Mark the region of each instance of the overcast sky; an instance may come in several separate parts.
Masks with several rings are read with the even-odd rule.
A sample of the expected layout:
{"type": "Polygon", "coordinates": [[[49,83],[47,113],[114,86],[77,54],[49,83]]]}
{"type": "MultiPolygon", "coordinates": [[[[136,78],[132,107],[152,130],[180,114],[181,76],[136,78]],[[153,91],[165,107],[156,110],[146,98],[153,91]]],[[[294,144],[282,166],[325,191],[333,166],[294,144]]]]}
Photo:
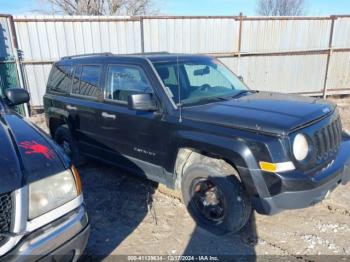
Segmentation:
{"type": "MultiPolygon", "coordinates": [[[[160,14],[167,15],[236,15],[242,12],[246,15],[256,15],[256,0],[154,0],[155,6],[160,10],[160,14]]],[[[306,7],[307,15],[319,16],[320,15],[343,14],[350,14],[350,0],[306,0],[306,7]]],[[[46,0],[0,0],[0,13],[8,13],[16,15],[31,14],[35,13],[35,10],[43,10],[47,12],[51,9],[46,0]]]]}

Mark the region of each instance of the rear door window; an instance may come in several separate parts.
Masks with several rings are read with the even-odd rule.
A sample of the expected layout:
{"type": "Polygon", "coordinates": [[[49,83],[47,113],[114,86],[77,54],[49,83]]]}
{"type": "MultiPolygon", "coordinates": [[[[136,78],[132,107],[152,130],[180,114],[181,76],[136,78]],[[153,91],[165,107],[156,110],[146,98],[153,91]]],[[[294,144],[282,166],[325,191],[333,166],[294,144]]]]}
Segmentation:
{"type": "Polygon", "coordinates": [[[100,91],[99,83],[100,79],[101,71],[101,66],[97,65],[83,65],[80,80],[80,85],[79,94],[85,96],[97,97],[100,91]]]}
{"type": "Polygon", "coordinates": [[[99,65],[79,65],[77,66],[76,66],[74,75],[72,93],[75,94],[85,96],[93,97],[97,97],[100,93],[101,91],[100,86],[101,66],[99,65]]]}

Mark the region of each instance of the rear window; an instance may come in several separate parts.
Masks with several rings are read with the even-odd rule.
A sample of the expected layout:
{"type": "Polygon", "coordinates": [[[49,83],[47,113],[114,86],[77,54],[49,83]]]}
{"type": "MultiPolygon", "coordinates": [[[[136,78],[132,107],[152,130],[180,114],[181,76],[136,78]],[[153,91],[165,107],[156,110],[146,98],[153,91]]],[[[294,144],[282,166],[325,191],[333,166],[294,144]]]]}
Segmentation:
{"type": "Polygon", "coordinates": [[[75,71],[73,85],[72,93],[81,95],[86,96],[97,97],[101,90],[100,89],[99,84],[101,72],[101,66],[99,65],[84,65],[80,66],[77,66],[75,71]]]}
{"type": "Polygon", "coordinates": [[[72,66],[68,65],[54,65],[52,68],[49,78],[47,86],[47,89],[50,91],[65,94],[70,94],[71,84],[72,70],[72,66]]]}

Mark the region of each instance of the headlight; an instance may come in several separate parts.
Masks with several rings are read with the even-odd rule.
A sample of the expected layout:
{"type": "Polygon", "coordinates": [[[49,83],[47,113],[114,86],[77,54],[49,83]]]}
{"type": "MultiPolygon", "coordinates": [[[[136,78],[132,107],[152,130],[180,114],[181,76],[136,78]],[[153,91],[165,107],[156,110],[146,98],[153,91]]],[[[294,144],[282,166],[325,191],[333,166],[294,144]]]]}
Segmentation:
{"type": "Polygon", "coordinates": [[[304,160],[307,156],[309,152],[309,147],[307,139],[305,135],[301,134],[297,134],[294,139],[293,146],[293,153],[296,160],[300,161],[304,160]]]}
{"type": "Polygon", "coordinates": [[[76,174],[73,174],[71,171],[67,170],[66,171],[43,179],[30,184],[29,187],[29,220],[44,214],[72,200],[78,196],[80,192],[79,185],[77,188],[77,183],[76,174]]]}

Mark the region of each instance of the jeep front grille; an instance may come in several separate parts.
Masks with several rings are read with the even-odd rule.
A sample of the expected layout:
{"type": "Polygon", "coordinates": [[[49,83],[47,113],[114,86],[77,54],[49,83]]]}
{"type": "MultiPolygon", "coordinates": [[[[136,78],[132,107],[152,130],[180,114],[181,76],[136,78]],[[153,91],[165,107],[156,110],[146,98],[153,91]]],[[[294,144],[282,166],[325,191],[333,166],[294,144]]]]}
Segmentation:
{"type": "Polygon", "coordinates": [[[3,234],[5,234],[9,233],[11,229],[12,213],[13,208],[11,207],[13,206],[12,202],[11,193],[2,193],[4,194],[0,194],[0,246],[1,246],[8,241],[8,237],[3,234]]]}
{"type": "Polygon", "coordinates": [[[321,130],[315,132],[313,138],[315,147],[316,155],[316,160],[319,161],[323,161],[330,157],[331,156],[337,153],[342,137],[342,127],[340,118],[338,116],[338,118],[328,125],[323,127],[321,130]]]}

